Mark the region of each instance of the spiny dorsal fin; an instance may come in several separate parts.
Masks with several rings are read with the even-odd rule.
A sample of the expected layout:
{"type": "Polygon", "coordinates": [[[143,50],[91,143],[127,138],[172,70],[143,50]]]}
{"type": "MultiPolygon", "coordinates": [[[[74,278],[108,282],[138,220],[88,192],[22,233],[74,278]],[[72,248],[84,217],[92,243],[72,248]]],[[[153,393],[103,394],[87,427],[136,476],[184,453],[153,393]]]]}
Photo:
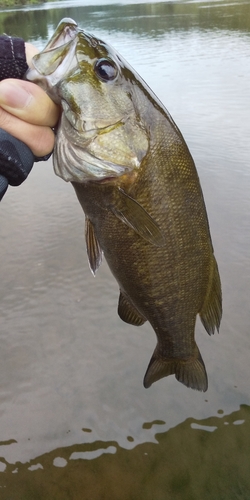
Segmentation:
{"type": "Polygon", "coordinates": [[[130,227],[136,231],[139,235],[152,244],[158,247],[162,247],[165,243],[165,239],[161,231],[156,223],[143,207],[135,200],[127,194],[119,187],[119,194],[120,194],[118,202],[116,206],[109,206],[110,209],[114,214],[117,217],[130,227]]]}
{"type": "Polygon", "coordinates": [[[213,255],[211,274],[211,278],[208,286],[208,290],[202,309],[199,314],[202,322],[209,335],[214,334],[215,327],[219,332],[219,328],[222,314],[222,295],[220,278],[217,263],[213,255]]]}
{"type": "Polygon", "coordinates": [[[130,324],[137,326],[140,326],[145,323],[146,320],[137,310],[131,303],[123,294],[121,291],[119,298],[118,309],[118,314],[123,321],[130,324]]]}
{"type": "Polygon", "coordinates": [[[89,263],[90,268],[94,276],[100,265],[102,261],[102,255],[103,253],[96,237],[93,225],[88,217],[86,215],[85,220],[85,235],[87,252],[89,263]]]}

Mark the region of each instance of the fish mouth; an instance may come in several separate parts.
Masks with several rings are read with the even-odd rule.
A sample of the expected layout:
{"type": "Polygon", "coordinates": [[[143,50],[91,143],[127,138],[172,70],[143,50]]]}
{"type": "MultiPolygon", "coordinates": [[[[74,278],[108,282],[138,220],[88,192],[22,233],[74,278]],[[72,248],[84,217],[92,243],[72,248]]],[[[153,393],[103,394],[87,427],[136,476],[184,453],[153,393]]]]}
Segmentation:
{"type": "Polygon", "coordinates": [[[51,50],[63,45],[75,39],[79,30],[77,24],[73,19],[69,18],[64,18],[59,24],[54,34],[47,44],[43,50],[43,52],[51,50]],[[60,25],[60,30],[59,28],[60,25]]]}
{"type": "Polygon", "coordinates": [[[54,87],[68,74],[78,68],[81,58],[77,51],[77,45],[79,41],[79,37],[82,33],[84,37],[88,41],[88,45],[94,47],[99,43],[94,37],[78,27],[77,23],[70,18],[64,18],[58,25],[54,34],[45,47],[40,53],[35,55],[32,60],[32,67],[25,73],[25,79],[37,83],[40,87],[44,89],[55,103],[60,104],[62,100],[54,87]]]}
{"type": "Polygon", "coordinates": [[[31,82],[38,83],[40,87],[44,89],[56,103],[60,103],[60,99],[53,91],[53,89],[62,78],[71,70],[78,65],[78,62],[75,53],[76,53],[77,37],[79,30],[77,23],[73,20],[69,18],[64,18],[59,24],[54,34],[45,47],[40,53],[35,55],[32,60],[32,66],[26,73],[25,78],[31,82]]]}

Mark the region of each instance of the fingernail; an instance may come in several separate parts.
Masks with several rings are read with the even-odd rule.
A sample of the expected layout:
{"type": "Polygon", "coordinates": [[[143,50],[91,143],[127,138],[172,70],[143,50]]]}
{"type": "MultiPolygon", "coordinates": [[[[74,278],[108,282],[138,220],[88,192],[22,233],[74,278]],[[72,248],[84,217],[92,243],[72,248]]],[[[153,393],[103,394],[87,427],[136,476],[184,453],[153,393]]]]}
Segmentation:
{"type": "Polygon", "coordinates": [[[4,79],[0,84],[0,104],[12,108],[24,108],[28,106],[33,97],[23,86],[22,88],[22,82],[18,81],[18,82],[9,81],[4,79]]]}

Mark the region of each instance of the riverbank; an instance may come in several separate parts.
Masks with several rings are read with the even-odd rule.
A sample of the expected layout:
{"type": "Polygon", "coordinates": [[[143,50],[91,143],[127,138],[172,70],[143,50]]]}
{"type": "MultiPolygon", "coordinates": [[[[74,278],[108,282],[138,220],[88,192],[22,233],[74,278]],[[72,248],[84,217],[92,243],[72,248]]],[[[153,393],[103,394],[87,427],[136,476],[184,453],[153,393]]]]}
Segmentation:
{"type": "Polygon", "coordinates": [[[44,3],[48,0],[0,0],[0,7],[16,7],[28,4],[35,4],[44,3]]]}

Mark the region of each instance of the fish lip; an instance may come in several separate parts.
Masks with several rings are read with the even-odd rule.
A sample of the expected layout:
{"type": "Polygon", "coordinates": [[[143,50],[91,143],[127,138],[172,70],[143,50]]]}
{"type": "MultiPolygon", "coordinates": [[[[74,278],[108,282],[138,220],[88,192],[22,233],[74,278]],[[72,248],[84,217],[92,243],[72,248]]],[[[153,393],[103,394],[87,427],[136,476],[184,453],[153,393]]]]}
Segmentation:
{"type": "Polygon", "coordinates": [[[79,28],[77,23],[71,18],[63,18],[58,25],[56,29],[56,32],[59,26],[65,24],[64,28],[60,31],[56,37],[49,41],[43,50],[43,52],[47,52],[56,48],[63,45],[71,40],[75,39],[79,31],[79,28]]]}
{"type": "Polygon", "coordinates": [[[79,29],[77,23],[70,18],[64,18],[58,25],[57,30],[61,26],[60,32],[52,38],[41,52],[33,57],[32,61],[32,65],[25,74],[25,79],[35,82],[39,81],[40,86],[45,90],[56,103],[60,103],[58,97],[54,95],[53,89],[57,86],[66,73],[72,70],[74,66],[77,67],[78,63],[77,58],[72,60],[72,53],[74,56],[77,43],[77,37],[79,33],[79,29]],[[53,62],[53,53],[57,55],[59,62],[55,65],[56,58],[53,62]],[[47,59],[47,67],[44,68],[44,58],[49,58],[51,53],[51,59],[47,59]],[[61,55],[66,51],[66,56],[64,55],[63,60],[59,60],[61,55]]]}
{"type": "MultiPolygon", "coordinates": [[[[39,85],[47,92],[54,101],[53,90],[60,82],[66,74],[73,70],[78,65],[78,61],[73,57],[73,61],[71,56],[74,56],[77,40],[75,38],[64,44],[47,51],[43,51],[33,57],[32,62],[32,67],[28,69],[25,75],[25,79],[35,83],[39,82],[39,85]],[[43,58],[46,58],[46,54],[53,54],[53,51],[63,50],[67,46],[67,53],[62,62],[61,61],[53,67],[53,62],[44,69],[43,64],[43,58]],[[50,91],[52,94],[50,95],[50,91]]],[[[58,97],[56,101],[58,104],[58,97]]]]}

